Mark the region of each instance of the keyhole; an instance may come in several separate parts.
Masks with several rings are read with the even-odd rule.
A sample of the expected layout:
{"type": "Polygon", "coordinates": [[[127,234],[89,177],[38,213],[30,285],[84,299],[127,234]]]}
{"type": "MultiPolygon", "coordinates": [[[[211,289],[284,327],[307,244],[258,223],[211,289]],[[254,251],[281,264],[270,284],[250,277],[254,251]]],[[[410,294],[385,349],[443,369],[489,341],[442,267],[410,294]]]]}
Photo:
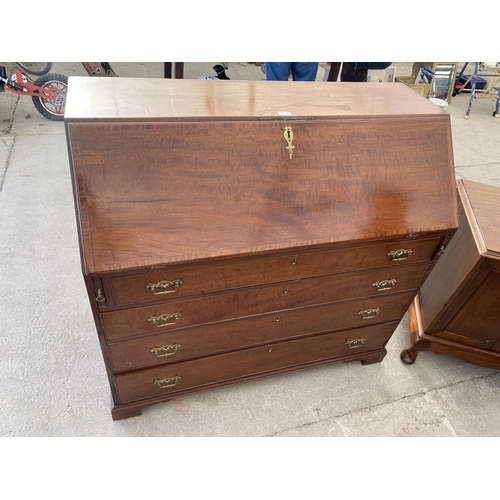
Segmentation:
{"type": "Polygon", "coordinates": [[[284,294],[286,294],[290,291],[289,290],[287,287],[284,291],[284,294]]]}
{"type": "Polygon", "coordinates": [[[290,131],[291,130],[287,130],[287,135],[289,140],[290,138],[290,134],[291,136],[290,131]]]}
{"type": "Polygon", "coordinates": [[[296,265],[297,264],[297,260],[295,257],[292,261],[292,265],[296,265]]]}

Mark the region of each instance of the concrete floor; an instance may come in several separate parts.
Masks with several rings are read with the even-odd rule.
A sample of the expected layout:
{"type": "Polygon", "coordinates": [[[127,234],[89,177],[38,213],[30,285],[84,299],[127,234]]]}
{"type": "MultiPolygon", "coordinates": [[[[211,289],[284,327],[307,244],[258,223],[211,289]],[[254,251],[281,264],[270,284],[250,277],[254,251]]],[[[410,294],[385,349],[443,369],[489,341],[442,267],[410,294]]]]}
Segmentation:
{"type": "MultiPolygon", "coordinates": [[[[0,95],[0,326],[2,342],[0,353],[0,436],[392,436],[500,436],[500,375],[497,371],[468,364],[450,356],[422,353],[414,365],[408,366],[400,362],[399,353],[409,346],[408,317],[404,318],[387,346],[388,354],[382,363],[366,366],[360,363],[336,364],[197,394],[145,409],[140,417],[115,422],[111,420],[109,389],[95,329],[82,278],[67,152],[63,123],[48,121],[35,110],[31,98],[5,92],[0,95]]],[[[470,95],[462,93],[453,99],[448,109],[452,123],[456,177],[500,186],[500,120],[492,117],[494,100],[476,100],[469,120],[464,119],[470,95]]],[[[119,77],[163,77],[163,63],[111,63],[119,77]]],[[[264,79],[260,67],[246,63],[229,63],[228,76],[232,79],[264,79]]],[[[185,79],[214,74],[211,63],[185,63],[185,79]]],[[[87,75],[80,63],[54,63],[52,72],[68,75],[87,75]]],[[[411,63],[394,63],[397,75],[411,74],[411,63]]],[[[319,70],[318,80],[323,80],[323,70],[319,70]]]]}

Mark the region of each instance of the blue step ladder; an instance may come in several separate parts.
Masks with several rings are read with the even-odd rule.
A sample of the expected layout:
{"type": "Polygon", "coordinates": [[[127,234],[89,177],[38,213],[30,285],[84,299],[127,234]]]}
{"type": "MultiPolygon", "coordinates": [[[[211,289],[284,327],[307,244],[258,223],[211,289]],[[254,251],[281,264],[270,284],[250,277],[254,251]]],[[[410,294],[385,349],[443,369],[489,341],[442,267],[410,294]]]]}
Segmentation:
{"type": "MultiPolygon", "coordinates": [[[[490,92],[476,95],[476,84],[479,77],[480,67],[481,63],[475,62],[474,72],[463,85],[462,89],[463,91],[470,81],[471,85],[470,90],[471,94],[465,118],[468,119],[471,112],[474,99],[479,98],[496,98],[496,104],[492,116],[496,118],[500,118],[500,85],[498,88],[494,87],[490,90],[497,91],[497,94],[492,96],[490,92]]],[[[466,62],[457,77],[456,81],[459,82],[465,71],[469,63],[466,62]]],[[[500,77],[500,72],[497,71],[497,73],[490,75],[482,73],[482,76],[487,76],[500,77]]]]}

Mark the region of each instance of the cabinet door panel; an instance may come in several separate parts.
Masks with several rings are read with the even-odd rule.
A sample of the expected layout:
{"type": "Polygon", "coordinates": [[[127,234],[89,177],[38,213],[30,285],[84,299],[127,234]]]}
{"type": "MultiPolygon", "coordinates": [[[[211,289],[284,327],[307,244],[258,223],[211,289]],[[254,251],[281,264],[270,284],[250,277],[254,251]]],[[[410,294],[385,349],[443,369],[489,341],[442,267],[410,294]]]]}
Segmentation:
{"type": "Polygon", "coordinates": [[[489,348],[500,338],[500,272],[494,270],[485,279],[471,297],[444,330],[447,332],[477,340],[486,344],[482,347],[489,348]]]}

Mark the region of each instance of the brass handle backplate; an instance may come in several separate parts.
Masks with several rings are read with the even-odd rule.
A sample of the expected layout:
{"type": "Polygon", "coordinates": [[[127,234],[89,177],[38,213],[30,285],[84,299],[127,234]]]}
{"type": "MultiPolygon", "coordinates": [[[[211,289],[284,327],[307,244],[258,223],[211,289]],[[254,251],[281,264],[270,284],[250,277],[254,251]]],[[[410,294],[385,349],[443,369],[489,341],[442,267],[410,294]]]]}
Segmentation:
{"type": "Polygon", "coordinates": [[[396,283],[396,279],[392,279],[390,280],[385,280],[378,282],[374,282],[372,285],[376,290],[378,292],[392,289],[395,285],[396,283]]]}
{"type": "Polygon", "coordinates": [[[181,317],[181,313],[175,313],[171,314],[164,314],[157,316],[152,316],[147,319],[147,321],[152,323],[156,325],[156,327],[163,327],[175,324],[177,320],[181,317]]]}
{"type": "Polygon", "coordinates": [[[349,340],[345,342],[345,345],[350,349],[352,349],[360,347],[365,343],[366,339],[364,338],[359,338],[357,339],[349,340]]]}
{"type": "Polygon", "coordinates": [[[177,279],[172,281],[168,280],[163,280],[155,284],[154,283],[150,283],[145,287],[152,291],[155,295],[159,295],[164,294],[173,293],[177,291],[177,288],[183,284],[182,280],[177,279]]]}
{"type": "Polygon", "coordinates": [[[359,316],[362,320],[375,318],[380,312],[380,308],[371,308],[373,309],[368,309],[363,311],[359,311],[358,314],[359,316]]]}
{"type": "Polygon", "coordinates": [[[153,383],[156,385],[161,389],[162,389],[175,386],[180,380],[182,378],[179,376],[175,376],[175,377],[160,379],[157,380],[153,383]]]}
{"type": "Polygon", "coordinates": [[[288,151],[290,159],[292,159],[293,151],[296,147],[292,145],[293,137],[293,132],[291,127],[289,126],[288,126],[284,128],[284,136],[286,141],[288,145],[286,147],[287,151],[288,151]]]}
{"type": "Polygon", "coordinates": [[[158,357],[162,357],[172,355],[176,353],[177,351],[181,346],[180,344],[175,344],[171,345],[166,345],[159,347],[154,347],[150,349],[150,352],[154,354],[158,357]]]}
{"type": "Polygon", "coordinates": [[[406,260],[412,255],[412,250],[410,249],[399,249],[397,250],[388,252],[387,256],[393,261],[397,261],[406,260]]]}

